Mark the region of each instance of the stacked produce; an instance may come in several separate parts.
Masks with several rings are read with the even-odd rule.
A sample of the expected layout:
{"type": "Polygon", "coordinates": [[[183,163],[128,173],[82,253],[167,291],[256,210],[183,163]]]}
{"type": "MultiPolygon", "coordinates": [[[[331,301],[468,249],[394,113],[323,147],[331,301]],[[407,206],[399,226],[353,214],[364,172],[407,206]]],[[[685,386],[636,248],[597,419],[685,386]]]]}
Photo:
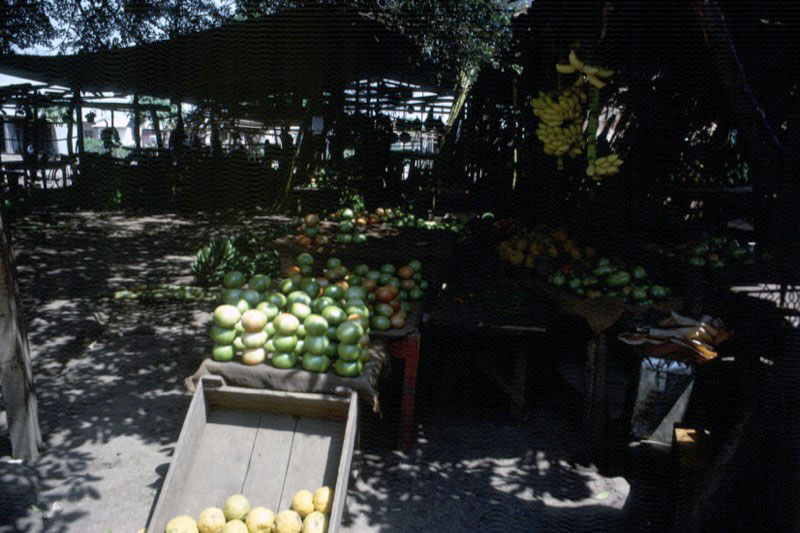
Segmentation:
{"type": "Polygon", "coordinates": [[[552,285],[570,290],[574,294],[588,298],[608,297],[617,299],[627,303],[642,305],[650,305],[659,300],[666,298],[671,293],[668,288],[653,282],[645,268],[641,266],[632,267],[619,259],[612,260],[602,257],[588,263],[584,262],[575,267],[569,264],[565,264],[560,271],[555,272],[548,277],[547,281],[552,285]]]}
{"type": "Polygon", "coordinates": [[[701,241],[693,241],[661,247],[654,245],[650,247],[654,252],[669,258],[677,258],[689,265],[699,267],[705,267],[716,270],[724,268],[732,264],[750,264],[754,262],[754,254],[750,247],[741,245],[736,239],[729,240],[725,236],[717,235],[701,241]]]}
{"type": "Polygon", "coordinates": [[[280,511],[277,515],[271,510],[265,507],[252,507],[245,495],[237,494],[229,497],[222,508],[210,507],[203,510],[196,520],[191,516],[183,515],[172,518],[165,527],[165,533],[323,533],[327,531],[333,504],[333,490],[328,487],[321,487],[313,493],[305,489],[297,492],[292,500],[291,509],[280,511]]]}
{"type": "Polygon", "coordinates": [[[306,248],[310,248],[314,246],[324,246],[330,243],[330,238],[324,234],[320,225],[320,217],[314,213],[310,213],[303,218],[302,233],[297,236],[297,244],[306,248]]]}
{"type": "Polygon", "coordinates": [[[466,220],[454,217],[447,214],[444,217],[427,219],[422,217],[418,217],[409,213],[394,219],[391,223],[392,226],[400,228],[407,227],[424,229],[429,230],[448,231],[456,233],[461,232],[466,225],[466,220]]]}
{"type": "Polygon", "coordinates": [[[311,372],[326,372],[332,365],[336,373],[344,377],[359,376],[368,357],[370,314],[365,302],[367,291],[360,287],[346,288],[340,285],[326,283],[325,288],[313,278],[296,277],[282,280],[277,291],[269,292],[270,282],[264,277],[250,280],[249,289],[243,289],[243,276],[237,272],[226,274],[226,289],[223,295],[223,303],[214,310],[214,323],[210,335],[215,344],[212,350],[212,357],[218,361],[231,361],[239,353],[243,364],[254,365],[265,363],[269,357],[272,365],[278,368],[292,368],[298,365],[311,372]]]}
{"type": "Polygon", "coordinates": [[[521,230],[510,238],[502,242],[499,247],[500,256],[505,261],[517,265],[522,265],[530,269],[541,267],[553,269],[560,260],[580,261],[585,257],[592,258],[596,254],[592,247],[581,247],[571,238],[563,228],[552,228],[546,225],[541,225],[528,232],[521,230]]]}
{"type": "Polygon", "coordinates": [[[367,224],[367,219],[361,216],[356,217],[353,209],[345,208],[339,211],[336,217],[339,221],[337,231],[336,242],[342,244],[348,244],[353,243],[358,244],[362,244],[366,243],[367,237],[363,232],[367,224]]]}
{"type": "MultiPolygon", "coordinates": [[[[407,312],[411,309],[410,302],[421,300],[430,285],[422,276],[422,263],[417,260],[412,260],[399,268],[389,262],[378,269],[372,269],[366,264],[357,265],[352,271],[347,269],[338,258],[328,258],[322,273],[322,277],[313,278],[316,282],[324,285],[324,293],[333,292],[336,299],[339,289],[331,288],[331,284],[345,291],[345,295],[352,291],[364,290],[363,298],[370,317],[369,325],[377,330],[401,329],[405,326],[407,312]]],[[[299,282],[306,276],[314,275],[313,258],[308,254],[301,254],[297,259],[298,264],[290,268],[290,279],[299,282]]]]}

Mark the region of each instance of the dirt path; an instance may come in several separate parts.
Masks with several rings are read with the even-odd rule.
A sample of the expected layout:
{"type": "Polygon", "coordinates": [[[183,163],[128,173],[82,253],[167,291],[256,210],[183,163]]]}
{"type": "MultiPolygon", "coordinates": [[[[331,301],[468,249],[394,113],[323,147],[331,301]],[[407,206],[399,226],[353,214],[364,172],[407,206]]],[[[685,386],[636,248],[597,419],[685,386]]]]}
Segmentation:
{"type": "MultiPolygon", "coordinates": [[[[42,427],[47,446],[39,460],[26,465],[6,459],[0,461],[0,479],[4,493],[0,500],[0,531],[133,531],[145,526],[165,473],[190,399],[182,387],[182,379],[193,372],[202,359],[207,327],[206,303],[147,305],[134,301],[113,302],[112,291],[134,283],[188,281],[194,252],[213,235],[209,225],[171,216],[133,217],[84,213],[52,216],[46,223],[34,220],[17,227],[12,234],[32,352],[42,427]]],[[[577,439],[568,425],[559,422],[544,408],[524,429],[479,422],[436,424],[419,433],[414,450],[409,455],[388,451],[365,454],[360,476],[349,494],[346,531],[424,531],[449,518],[448,531],[562,529],[572,530],[618,529],[629,485],[621,478],[604,478],[591,467],[578,467],[564,461],[563,443],[577,439]]]]}

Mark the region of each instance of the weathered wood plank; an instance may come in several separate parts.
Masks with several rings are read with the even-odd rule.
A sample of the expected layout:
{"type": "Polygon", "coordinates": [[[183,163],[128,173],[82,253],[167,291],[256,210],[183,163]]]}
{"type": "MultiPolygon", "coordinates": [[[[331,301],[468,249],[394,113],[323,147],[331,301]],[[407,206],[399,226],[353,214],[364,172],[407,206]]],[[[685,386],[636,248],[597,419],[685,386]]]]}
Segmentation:
{"type": "Polygon", "coordinates": [[[286,414],[296,416],[321,418],[336,421],[343,421],[347,419],[349,403],[348,399],[331,395],[327,395],[241,388],[227,386],[221,391],[211,390],[207,391],[207,396],[211,405],[248,410],[265,411],[276,414],[286,414]]]}
{"type": "Polygon", "coordinates": [[[318,488],[326,485],[331,487],[335,487],[338,466],[342,448],[342,441],[346,427],[342,423],[314,418],[305,417],[299,419],[295,430],[294,439],[279,507],[281,510],[290,508],[293,496],[302,489],[307,489],[313,492],[318,488]]]}
{"type": "Polygon", "coordinates": [[[249,498],[252,506],[265,506],[277,514],[280,504],[283,487],[283,481],[286,474],[291,454],[297,420],[293,416],[263,413],[250,460],[250,466],[242,493],[249,498]]]}
{"type": "Polygon", "coordinates": [[[346,494],[356,442],[356,437],[358,430],[358,397],[356,393],[352,393],[350,399],[350,403],[347,423],[344,434],[340,456],[335,487],[334,499],[331,512],[329,533],[336,533],[344,512],[344,507],[346,499],[346,494]]]}
{"type": "Polygon", "coordinates": [[[0,345],[4,346],[0,354],[0,378],[2,382],[3,400],[6,410],[13,456],[20,459],[32,459],[38,456],[42,442],[28,340],[22,315],[14,258],[1,216],[0,217],[0,285],[0,345]]]}

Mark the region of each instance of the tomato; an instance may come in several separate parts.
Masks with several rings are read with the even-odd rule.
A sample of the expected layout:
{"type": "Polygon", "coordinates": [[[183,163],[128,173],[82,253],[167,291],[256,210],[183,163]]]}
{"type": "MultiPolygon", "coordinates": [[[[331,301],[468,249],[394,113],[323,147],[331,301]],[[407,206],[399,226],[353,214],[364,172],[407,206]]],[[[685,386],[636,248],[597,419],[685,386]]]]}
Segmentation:
{"type": "Polygon", "coordinates": [[[273,322],[276,332],[281,335],[293,335],[297,330],[299,326],[299,321],[297,317],[288,313],[281,313],[276,316],[273,322]]]}
{"type": "Polygon", "coordinates": [[[351,275],[347,277],[347,281],[349,285],[354,287],[357,286],[361,286],[362,283],[364,279],[363,277],[356,275],[351,275]]]}
{"type": "Polygon", "coordinates": [[[376,314],[381,315],[388,318],[393,315],[395,311],[391,305],[387,303],[382,302],[375,305],[375,310],[376,314]]]}
{"type": "Polygon", "coordinates": [[[360,285],[369,292],[375,291],[377,287],[377,283],[375,280],[368,278],[364,278],[361,283],[360,285]]]}
{"type": "Polygon", "coordinates": [[[272,280],[269,276],[261,274],[255,274],[248,282],[248,287],[251,289],[262,293],[268,290],[272,280]]]}
{"type": "Polygon", "coordinates": [[[419,288],[415,288],[410,291],[409,292],[409,299],[413,301],[419,300],[423,298],[423,293],[421,289],[419,288]]]}
{"type": "Polygon", "coordinates": [[[230,344],[221,345],[217,343],[212,349],[212,356],[214,360],[218,361],[225,362],[229,361],[233,359],[236,351],[234,346],[230,344]]]}
{"type": "Polygon", "coordinates": [[[332,257],[327,260],[326,264],[326,268],[331,269],[335,269],[341,266],[342,264],[341,260],[337,258],[333,257],[332,257]]]}
{"type": "Polygon", "coordinates": [[[213,325],[210,331],[210,336],[212,340],[215,344],[222,345],[228,345],[232,344],[237,335],[236,329],[230,328],[223,328],[217,325],[213,325]]]}
{"type": "Polygon", "coordinates": [[[365,350],[368,348],[370,339],[369,335],[365,333],[359,340],[358,344],[365,350]]]}
{"type": "Polygon", "coordinates": [[[397,311],[390,319],[390,323],[392,328],[398,329],[402,329],[405,325],[406,321],[406,317],[404,311],[397,311]]]}
{"type": "MultiPolygon", "coordinates": [[[[313,280],[306,280],[301,282],[300,287],[301,287],[301,291],[308,295],[311,299],[316,298],[319,294],[321,288],[319,283],[313,280]]],[[[310,305],[309,301],[306,305],[310,305]]]]}
{"type": "Polygon", "coordinates": [[[346,320],[346,315],[344,311],[340,308],[336,306],[330,306],[323,309],[322,316],[328,321],[329,325],[338,326],[346,320]]]}
{"type": "Polygon", "coordinates": [[[341,299],[344,295],[344,289],[337,285],[330,285],[323,290],[323,295],[337,301],[341,299]]]}
{"type": "Polygon", "coordinates": [[[317,236],[318,236],[320,231],[318,227],[305,227],[303,231],[306,236],[313,238],[317,236]]]}
{"type": "Polygon", "coordinates": [[[253,348],[248,348],[243,351],[242,358],[242,363],[251,366],[260,364],[264,362],[266,358],[266,352],[263,347],[255,347],[253,348]]]}
{"type": "Polygon", "coordinates": [[[226,305],[217,306],[214,312],[214,320],[219,327],[228,329],[235,327],[241,318],[241,313],[237,308],[232,305],[226,305]]]}
{"type": "Polygon", "coordinates": [[[353,236],[353,243],[358,244],[364,244],[367,242],[367,238],[365,234],[361,233],[359,233],[353,236]]]}
{"type": "Polygon", "coordinates": [[[269,321],[265,326],[264,331],[271,337],[275,335],[276,333],[275,327],[273,322],[269,321]]]}
{"type": "Polygon", "coordinates": [[[349,315],[351,313],[350,308],[359,308],[359,309],[368,307],[365,300],[360,298],[354,298],[346,301],[344,308],[349,315]]]}
{"type": "Polygon", "coordinates": [[[316,355],[321,355],[325,354],[329,346],[330,342],[328,338],[324,336],[307,336],[304,341],[304,346],[306,351],[311,354],[316,355]]]}
{"type": "Polygon", "coordinates": [[[423,291],[427,290],[429,287],[429,285],[427,281],[425,280],[421,280],[419,283],[419,288],[423,291]]]}
{"type": "Polygon", "coordinates": [[[343,220],[349,220],[355,217],[353,210],[349,208],[346,208],[341,211],[340,215],[343,220]]]}
{"type": "Polygon", "coordinates": [[[324,355],[314,355],[308,354],[303,357],[303,361],[302,365],[305,370],[313,372],[324,373],[330,368],[330,358],[324,355]]]}
{"type": "Polygon", "coordinates": [[[336,327],[334,326],[329,326],[325,332],[325,336],[330,340],[335,342],[339,340],[338,339],[336,332],[336,327]]]}
{"type": "Polygon", "coordinates": [[[369,327],[369,314],[353,313],[348,315],[347,319],[350,321],[357,322],[365,329],[369,327]]]}
{"type": "Polygon", "coordinates": [[[405,291],[409,291],[415,287],[416,286],[416,282],[412,279],[404,279],[400,281],[400,285],[399,286],[401,290],[405,291]]]}
{"type": "Polygon", "coordinates": [[[271,321],[280,311],[278,307],[271,303],[266,301],[262,301],[262,302],[258,304],[257,309],[263,313],[268,321],[271,321]]]}
{"type": "Polygon", "coordinates": [[[353,344],[357,342],[364,333],[364,329],[360,323],[358,322],[348,320],[341,323],[337,328],[337,337],[340,342],[353,344]]]}
{"type": "Polygon", "coordinates": [[[268,340],[265,344],[264,347],[265,351],[270,352],[268,353],[273,353],[276,351],[272,340],[268,340]]]}
{"type": "Polygon", "coordinates": [[[410,303],[406,301],[402,301],[401,304],[401,310],[405,311],[407,314],[411,309],[411,305],[410,303]]]}
{"type": "Polygon", "coordinates": [[[382,265],[380,269],[381,273],[389,274],[390,275],[394,274],[396,270],[394,265],[388,263],[383,265],[382,265]]]}
{"type": "Polygon", "coordinates": [[[388,284],[392,277],[392,275],[387,273],[381,273],[379,276],[378,280],[377,280],[379,285],[384,286],[388,285],[388,284]]]}
{"type": "Polygon", "coordinates": [[[304,324],[307,334],[315,336],[324,335],[329,325],[325,318],[317,314],[312,314],[304,319],[304,324]]]}
{"type": "Polygon", "coordinates": [[[317,226],[319,224],[320,220],[319,216],[315,214],[309,214],[304,218],[304,222],[306,226],[311,227],[317,226]]]}
{"type": "Polygon", "coordinates": [[[305,343],[304,339],[299,339],[292,353],[299,356],[305,353],[305,343]]]}
{"type": "Polygon", "coordinates": [[[365,277],[372,280],[377,282],[381,275],[381,272],[373,270],[372,270],[367,273],[365,277]]]}
{"type": "Polygon", "coordinates": [[[297,330],[295,334],[300,339],[305,337],[306,335],[306,331],[305,327],[303,323],[300,323],[297,330]]]}
{"type": "Polygon", "coordinates": [[[287,302],[286,296],[284,294],[276,292],[271,293],[267,294],[264,301],[273,305],[279,309],[283,309],[287,302]]]}
{"type": "Polygon", "coordinates": [[[376,330],[383,331],[387,330],[391,328],[391,324],[389,319],[385,316],[381,315],[377,315],[372,317],[371,324],[376,330]]]}
{"type": "Polygon", "coordinates": [[[398,278],[392,277],[387,281],[386,285],[390,287],[398,288],[399,290],[400,285],[400,281],[398,278]]]}
{"type": "Polygon", "coordinates": [[[338,229],[340,235],[346,235],[350,234],[352,240],[352,233],[354,229],[353,223],[348,221],[340,222],[338,229]]]}
{"type": "Polygon", "coordinates": [[[272,363],[274,367],[285,369],[293,368],[297,362],[297,355],[293,353],[275,353],[272,358],[272,363]]]}
{"type": "Polygon", "coordinates": [[[385,287],[380,287],[376,289],[375,293],[375,297],[376,301],[386,303],[393,299],[392,292],[389,287],[385,287]]]}
{"type": "Polygon", "coordinates": [[[223,283],[226,288],[233,289],[238,289],[244,286],[246,280],[244,274],[238,271],[235,271],[226,273],[223,279],[223,283]]]}
{"type": "Polygon", "coordinates": [[[369,268],[366,264],[360,264],[354,268],[353,272],[358,275],[364,277],[362,276],[366,276],[370,269],[369,268]]]}
{"type": "Polygon", "coordinates": [[[334,365],[334,368],[337,374],[343,377],[355,377],[359,375],[361,370],[358,361],[346,361],[342,359],[338,359],[334,365]]]}
{"type": "Polygon", "coordinates": [[[350,287],[345,291],[344,296],[344,300],[360,299],[362,300],[367,297],[367,292],[365,288],[361,287],[350,287]]]}
{"type": "Polygon", "coordinates": [[[290,279],[285,279],[279,284],[279,289],[282,294],[287,295],[293,292],[300,287],[295,287],[295,282],[290,279]]]}
{"type": "Polygon", "coordinates": [[[297,264],[301,266],[310,266],[314,264],[314,259],[312,255],[308,253],[304,252],[299,255],[296,259],[297,264]]]}
{"type": "Polygon", "coordinates": [[[337,349],[337,353],[340,359],[347,361],[355,361],[361,358],[362,347],[358,344],[352,344],[341,342],[337,349]]]}
{"type": "Polygon", "coordinates": [[[395,299],[388,303],[393,309],[396,312],[400,310],[401,308],[401,302],[397,299],[395,299]]]}
{"type": "Polygon", "coordinates": [[[300,302],[296,302],[290,305],[290,310],[291,314],[295,316],[300,320],[303,320],[308,317],[311,313],[311,308],[307,304],[300,302]]]}
{"type": "Polygon", "coordinates": [[[410,266],[406,265],[398,269],[397,274],[400,279],[406,280],[410,279],[413,275],[414,271],[410,266]]]}
{"type": "Polygon", "coordinates": [[[408,263],[408,265],[415,273],[421,271],[422,265],[420,261],[416,260],[413,260],[408,263]]]}
{"type": "Polygon", "coordinates": [[[235,306],[238,301],[242,299],[243,290],[239,289],[225,289],[222,294],[222,302],[231,305],[235,306]]]}
{"type": "Polygon", "coordinates": [[[241,340],[243,345],[247,348],[255,348],[262,347],[266,342],[268,338],[268,334],[264,331],[252,332],[245,331],[241,336],[241,340]]]}
{"type": "Polygon", "coordinates": [[[266,314],[259,310],[255,309],[252,309],[247,311],[242,315],[241,320],[244,331],[255,332],[262,331],[267,322],[267,318],[266,314]]]}
{"type": "Polygon", "coordinates": [[[300,276],[303,277],[310,277],[313,275],[314,269],[313,271],[313,266],[307,265],[305,265],[300,267],[299,272],[300,276]]]}
{"type": "Polygon", "coordinates": [[[326,307],[333,305],[336,303],[333,299],[325,296],[316,299],[312,301],[311,307],[314,312],[321,315],[322,310],[326,307]]]}
{"type": "Polygon", "coordinates": [[[272,340],[275,351],[288,353],[293,351],[296,347],[298,342],[298,337],[295,335],[283,335],[277,334],[272,340]]]}

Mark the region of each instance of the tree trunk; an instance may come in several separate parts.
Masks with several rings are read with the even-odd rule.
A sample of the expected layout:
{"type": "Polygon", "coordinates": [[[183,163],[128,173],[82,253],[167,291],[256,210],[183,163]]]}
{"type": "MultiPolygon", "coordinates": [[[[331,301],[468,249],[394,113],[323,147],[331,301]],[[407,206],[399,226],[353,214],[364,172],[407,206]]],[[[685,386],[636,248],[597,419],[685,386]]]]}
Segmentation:
{"type": "Polygon", "coordinates": [[[77,142],[78,156],[83,155],[85,150],[84,141],[83,123],[82,108],[81,101],[79,92],[76,92],[74,97],[75,105],[74,103],[77,120],[77,142]]]}
{"type": "Polygon", "coordinates": [[[42,443],[29,347],[22,314],[14,259],[0,214],[0,304],[0,341],[4,347],[0,354],[0,377],[2,381],[3,401],[6,409],[13,456],[19,459],[32,459],[37,457],[42,443]]]}
{"type": "Polygon", "coordinates": [[[303,148],[304,144],[311,144],[306,142],[306,136],[310,135],[310,117],[306,117],[298,133],[298,137],[292,157],[285,174],[285,182],[281,196],[276,206],[279,209],[287,208],[286,203],[290,196],[292,188],[294,172],[300,155],[300,152],[303,148]]]}
{"type": "Polygon", "coordinates": [[[159,150],[163,150],[164,147],[163,142],[158,115],[156,111],[151,109],[151,117],[153,124],[155,132],[157,142],[157,146],[159,150]]]}

